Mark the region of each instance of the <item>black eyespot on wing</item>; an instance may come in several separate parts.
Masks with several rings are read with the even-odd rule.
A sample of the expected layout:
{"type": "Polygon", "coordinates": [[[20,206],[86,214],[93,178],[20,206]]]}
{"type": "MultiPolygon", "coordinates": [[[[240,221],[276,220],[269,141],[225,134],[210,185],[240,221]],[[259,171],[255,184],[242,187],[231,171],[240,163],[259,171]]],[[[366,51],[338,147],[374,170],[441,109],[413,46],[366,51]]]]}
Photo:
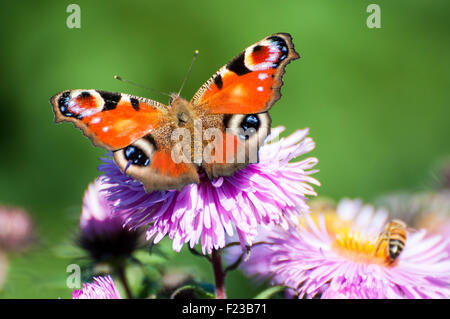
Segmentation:
{"type": "Polygon", "coordinates": [[[108,92],[106,91],[97,91],[103,99],[104,101],[104,106],[102,111],[106,111],[115,109],[117,105],[121,98],[121,94],[108,92]]]}
{"type": "Polygon", "coordinates": [[[68,91],[66,92],[65,92],[59,97],[58,102],[58,107],[62,115],[66,117],[73,117],[74,115],[73,113],[68,111],[67,108],[68,101],[70,100],[70,92],[68,91]]]}
{"type": "Polygon", "coordinates": [[[279,63],[286,59],[288,55],[289,51],[288,45],[284,39],[278,36],[273,36],[268,38],[272,43],[274,43],[281,52],[277,62],[276,62],[274,68],[278,67],[279,63]]]}
{"type": "Polygon", "coordinates": [[[137,111],[139,111],[140,107],[139,109],[139,101],[135,98],[130,98],[130,101],[133,108],[137,111]]]}
{"type": "Polygon", "coordinates": [[[135,146],[130,145],[124,149],[124,153],[125,159],[129,162],[134,165],[141,166],[147,166],[150,164],[150,160],[141,149],[135,146]]]}
{"type": "Polygon", "coordinates": [[[217,74],[214,78],[214,82],[218,88],[218,89],[222,89],[223,85],[222,76],[219,74],[217,74]]]}
{"type": "Polygon", "coordinates": [[[240,125],[241,129],[242,127],[243,133],[240,137],[243,139],[247,139],[252,135],[256,133],[259,128],[261,124],[259,119],[257,115],[250,114],[250,115],[245,116],[240,125]]]}
{"type": "Polygon", "coordinates": [[[250,128],[253,128],[258,129],[260,125],[260,122],[257,116],[252,114],[250,114],[245,117],[241,124],[241,126],[244,130],[244,131],[250,128]]]}
{"type": "Polygon", "coordinates": [[[277,46],[282,52],[287,53],[288,51],[288,46],[285,40],[282,38],[278,36],[272,36],[267,39],[269,40],[277,45],[277,46]]]}
{"type": "Polygon", "coordinates": [[[251,72],[245,65],[245,51],[238,56],[234,59],[227,65],[227,69],[235,73],[240,76],[251,72]]]}

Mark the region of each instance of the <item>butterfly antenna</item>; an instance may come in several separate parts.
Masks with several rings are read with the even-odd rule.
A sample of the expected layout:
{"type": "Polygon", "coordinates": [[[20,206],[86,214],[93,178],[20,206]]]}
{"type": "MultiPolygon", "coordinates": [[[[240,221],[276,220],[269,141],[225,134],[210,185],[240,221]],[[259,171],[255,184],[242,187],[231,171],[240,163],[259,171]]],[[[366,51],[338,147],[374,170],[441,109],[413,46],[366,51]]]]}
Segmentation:
{"type": "Polygon", "coordinates": [[[117,75],[114,75],[114,78],[120,81],[131,84],[138,87],[149,90],[155,92],[156,92],[163,95],[168,96],[170,97],[171,95],[167,93],[163,92],[160,91],[152,88],[149,88],[134,82],[123,78],[117,75]]]}
{"type": "Polygon", "coordinates": [[[191,72],[192,68],[193,65],[199,53],[199,51],[197,50],[195,50],[194,53],[191,63],[185,78],[177,95],[180,96],[182,90],[191,72]]]}

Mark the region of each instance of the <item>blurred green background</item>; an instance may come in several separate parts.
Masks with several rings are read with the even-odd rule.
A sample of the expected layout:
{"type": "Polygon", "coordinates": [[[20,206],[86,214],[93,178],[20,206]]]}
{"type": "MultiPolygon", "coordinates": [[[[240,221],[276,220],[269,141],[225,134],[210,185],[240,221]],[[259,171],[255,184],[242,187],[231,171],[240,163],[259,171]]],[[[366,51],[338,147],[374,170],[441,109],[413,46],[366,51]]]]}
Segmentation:
{"type": "MultiPolygon", "coordinates": [[[[33,215],[40,238],[26,255],[10,256],[8,279],[0,298],[70,298],[72,290],[65,286],[67,260],[54,252],[56,247],[76,234],[83,193],[87,185],[98,175],[97,166],[104,151],[95,147],[70,124],[54,125],[49,97],[64,89],[91,88],[131,93],[167,102],[167,98],[114,80],[114,73],[164,92],[177,91],[186,73],[194,50],[198,49],[200,54],[183,93],[187,99],[220,67],[247,46],[274,32],[291,32],[297,50],[303,58],[287,66],[282,98],[271,110],[274,125],[285,125],[288,133],[307,126],[318,147],[312,154],[319,158],[320,195],[338,199],[342,197],[358,197],[369,201],[380,195],[398,190],[417,190],[424,186],[434,164],[450,153],[450,1],[377,1],[381,8],[381,29],[369,29],[366,25],[368,1],[155,1],[2,1],[0,20],[1,105],[0,110],[0,203],[24,207],[33,215]],[[71,2],[81,6],[81,29],[69,29],[66,25],[67,7],[71,2]]],[[[237,298],[253,296],[259,289],[237,272],[227,278],[228,296],[237,298]]],[[[205,281],[212,281],[212,271],[206,262],[184,251],[175,258],[174,265],[188,264],[204,276],[205,281]]]]}

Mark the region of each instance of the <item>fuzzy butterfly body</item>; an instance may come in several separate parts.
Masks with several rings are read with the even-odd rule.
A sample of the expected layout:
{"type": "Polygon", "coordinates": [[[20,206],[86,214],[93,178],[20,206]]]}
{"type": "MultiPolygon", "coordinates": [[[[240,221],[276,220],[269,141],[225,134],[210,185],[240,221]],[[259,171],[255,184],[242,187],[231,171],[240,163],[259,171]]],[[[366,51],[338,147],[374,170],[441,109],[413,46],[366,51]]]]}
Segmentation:
{"type": "Polygon", "coordinates": [[[249,47],[214,74],[195,94],[190,102],[173,93],[169,106],[149,99],[121,93],[114,93],[98,90],[69,90],[61,92],[51,98],[56,122],[67,121],[73,122],[93,143],[114,153],[114,160],[122,172],[141,182],[148,193],[157,190],[180,189],[191,183],[198,183],[203,170],[210,179],[222,176],[227,176],[257,160],[252,154],[251,150],[256,147],[256,151],[270,132],[271,119],[267,112],[281,96],[280,91],[286,64],[300,57],[294,49],[290,34],[279,33],[267,37],[249,47]],[[185,132],[184,141],[179,132],[185,132]],[[237,150],[244,150],[243,155],[237,150]]]}

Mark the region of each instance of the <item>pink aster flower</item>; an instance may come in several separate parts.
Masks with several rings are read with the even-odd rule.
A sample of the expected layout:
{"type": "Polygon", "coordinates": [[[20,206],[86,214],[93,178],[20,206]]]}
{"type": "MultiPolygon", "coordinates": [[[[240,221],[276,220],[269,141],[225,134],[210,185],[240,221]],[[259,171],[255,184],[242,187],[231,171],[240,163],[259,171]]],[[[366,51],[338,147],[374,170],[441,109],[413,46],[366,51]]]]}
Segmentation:
{"type": "Polygon", "coordinates": [[[7,207],[0,207],[0,250],[9,251],[21,251],[28,247],[34,237],[34,230],[33,223],[29,214],[21,208],[7,207]]]}
{"type": "Polygon", "coordinates": [[[127,257],[138,247],[140,232],[137,230],[130,230],[123,226],[123,217],[119,215],[117,216],[112,214],[112,204],[105,198],[104,186],[98,178],[94,183],[90,184],[84,195],[82,211],[80,219],[80,235],[78,239],[79,245],[87,251],[95,261],[104,261],[113,258],[127,257]]]}
{"type": "MultiPolygon", "coordinates": [[[[313,150],[316,145],[311,138],[307,137],[308,129],[297,131],[288,137],[262,146],[259,151],[259,163],[250,165],[229,177],[221,177],[211,181],[203,174],[200,184],[190,184],[180,190],[146,193],[140,183],[121,173],[111,159],[105,159],[106,164],[101,165],[99,169],[105,173],[104,181],[110,184],[108,198],[117,203],[116,208],[126,216],[126,224],[132,228],[148,225],[147,240],[153,239],[155,244],[167,235],[172,239],[174,250],[180,251],[184,243],[188,243],[192,248],[201,241],[203,253],[224,247],[226,243],[226,236],[231,236],[236,233],[242,245],[251,245],[257,235],[258,225],[286,224],[288,218],[308,210],[306,195],[316,196],[311,184],[319,185],[318,181],[309,175],[317,171],[313,169],[318,159],[311,157],[295,163],[290,161],[313,150]]],[[[267,141],[274,141],[284,129],[279,127],[273,130],[267,141]]]]}
{"type": "Polygon", "coordinates": [[[120,294],[113,281],[112,277],[108,275],[103,277],[94,277],[94,283],[84,283],[82,289],[75,289],[72,294],[72,299],[122,299],[120,294]]]}
{"type": "Polygon", "coordinates": [[[450,298],[450,259],[445,247],[449,241],[441,236],[428,236],[425,230],[414,231],[408,230],[406,243],[403,250],[393,264],[389,263],[386,249],[376,249],[378,239],[386,224],[388,213],[383,210],[375,210],[372,206],[364,205],[358,200],[341,200],[336,211],[330,210],[314,211],[310,214],[302,216],[299,225],[291,227],[287,230],[277,227],[267,231],[263,239],[269,243],[253,248],[250,259],[241,266],[248,275],[254,275],[264,278],[270,277],[273,284],[286,286],[294,290],[300,298],[415,298],[450,298]]]}

